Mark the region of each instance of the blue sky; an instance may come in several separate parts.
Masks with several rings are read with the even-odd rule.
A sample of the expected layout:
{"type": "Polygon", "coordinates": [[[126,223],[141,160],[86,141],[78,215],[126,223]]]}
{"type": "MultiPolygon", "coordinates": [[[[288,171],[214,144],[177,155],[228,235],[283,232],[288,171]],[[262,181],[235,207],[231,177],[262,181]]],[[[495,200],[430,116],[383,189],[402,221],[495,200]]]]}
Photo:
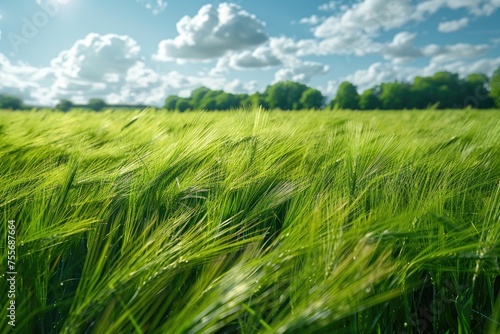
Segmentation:
{"type": "Polygon", "coordinates": [[[112,103],[144,103],[160,105],[169,94],[187,95],[201,85],[214,89],[251,93],[277,81],[288,80],[299,81],[319,89],[331,98],[343,80],[353,81],[360,91],[385,81],[410,80],[419,75],[429,75],[442,70],[456,72],[463,76],[476,72],[491,74],[500,64],[500,0],[360,0],[356,1],[294,0],[183,1],[177,0],[0,0],[0,93],[14,94],[33,104],[53,105],[63,98],[82,103],[93,97],[103,98],[112,103]]]}

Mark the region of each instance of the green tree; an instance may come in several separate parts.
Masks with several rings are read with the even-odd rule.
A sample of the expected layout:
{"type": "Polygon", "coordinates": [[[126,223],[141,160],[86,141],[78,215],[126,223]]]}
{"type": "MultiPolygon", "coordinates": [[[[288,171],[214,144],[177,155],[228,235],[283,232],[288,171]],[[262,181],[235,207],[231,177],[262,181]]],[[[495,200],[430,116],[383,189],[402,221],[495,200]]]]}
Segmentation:
{"type": "Polygon", "coordinates": [[[302,95],[308,88],[307,86],[300,83],[289,81],[279,82],[273,85],[267,87],[264,93],[265,97],[265,100],[270,108],[278,108],[282,110],[297,110],[302,108],[300,101],[302,95]]]}
{"type": "Polygon", "coordinates": [[[458,103],[460,103],[461,95],[461,85],[460,80],[458,74],[454,73],[446,72],[437,72],[432,76],[432,80],[434,88],[438,93],[437,95],[440,109],[445,109],[452,108],[458,103]]]}
{"type": "Polygon", "coordinates": [[[381,109],[390,110],[399,110],[407,108],[413,108],[411,89],[411,85],[406,83],[396,82],[391,83],[385,83],[381,85],[381,92],[380,97],[381,105],[381,109]]]}
{"type": "Polygon", "coordinates": [[[203,94],[202,100],[194,107],[197,109],[212,111],[217,109],[216,98],[219,95],[225,93],[222,91],[214,91],[210,90],[203,94]]]}
{"type": "Polygon", "coordinates": [[[59,110],[66,112],[70,110],[74,107],[74,105],[71,101],[64,99],[63,99],[56,105],[56,109],[59,110]]]}
{"type": "Polygon", "coordinates": [[[247,106],[256,109],[260,107],[267,109],[269,109],[270,108],[265,95],[259,92],[255,92],[255,93],[250,96],[249,96],[248,100],[249,102],[247,106]]]}
{"type": "Polygon", "coordinates": [[[455,107],[463,102],[462,91],[463,91],[462,82],[459,78],[458,74],[443,71],[435,73],[432,77],[416,77],[411,88],[411,103],[406,107],[419,108],[426,108],[434,105],[438,105],[438,108],[442,109],[455,107]]]}
{"type": "Polygon", "coordinates": [[[203,99],[207,93],[211,92],[211,90],[206,87],[202,86],[192,91],[191,96],[191,103],[193,108],[196,109],[203,109],[200,104],[203,99]]]}
{"type": "Polygon", "coordinates": [[[375,89],[367,89],[361,94],[359,102],[359,106],[361,110],[373,110],[378,109],[381,107],[381,103],[379,98],[375,93],[375,89]]]}
{"type": "Polygon", "coordinates": [[[432,78],[426,77],[416,77],[410,89],[410,93],[412,96],[412,106],[415,108],[422,109],[427,108],[434,105],[438,102],[438,98],[435,90],[433,84],[432,78]]]}
{"type": "Polygon", "coordinates": [[[322,93],[318,90],[311,88],[307,88],[302,94],[300,101],[302,108],[311,109],[319,109],[323,107],[325,100],[325,98],[322,93]]]}
{"type": "Polygon", "coordinates": [[[457,105],[456,107],[469,107],[481,109],[492,108],[494,107],[494,103],[490,96],[490,93],[488,89],[489,78],[484,74],[478,73],[474,73],[469,75],[463,80],[462,85],[461,95],[462,103],[457,105]]]}
{"type": "Polygon", "coordinates": [[[88,106],[91,110],[98,111],[100,111],[105,108],[107,104],[106,103],[103,99],[94,98],[89,101],[88,106]]]}
{"type": "Polygon", "coordinates": [[[341,83],[339,87],[335,98],[331,101],[330,106],[332,108],[349,109],[354,110],[359,109],[359,100],[360,98],[356,86],[349,82],[346,81],[341,83]]]}
{"type": "Polygon", "coordinates": [[[191,103],[190,103],[189,99],[183,98],[179,98],[176,103],[175,109],[179,111],[180,112],[184,112],[193,108],[191,103]]]}
{"type": "Polygon", "coordinates": [[[23,100],[14,96],[6,95],[0,95],[0,109],[4,109],[17,110],[21,109],[23,105],[23,100]]]}
{"type": "Polygon", "coordinates": [[[490,96],[495,103],[496,107],[500,108],[500,66],[494,73],[490,81],[490,96]]]}
{"type": "Polygon", "coordinates": [[[240,107],[240,98],[236,95],[231,93],[221,92],[215,96],[215,101],[216,109],[219,110],[225,110],[236,109],[240,107]]]}
{"type": "Polygon", "coordinates": [[[167,97],[165,101],[164,108],[168,110],[176,110],[176,105],[179,99],[179,97],[175,95],[171,95],[167,97]]]}

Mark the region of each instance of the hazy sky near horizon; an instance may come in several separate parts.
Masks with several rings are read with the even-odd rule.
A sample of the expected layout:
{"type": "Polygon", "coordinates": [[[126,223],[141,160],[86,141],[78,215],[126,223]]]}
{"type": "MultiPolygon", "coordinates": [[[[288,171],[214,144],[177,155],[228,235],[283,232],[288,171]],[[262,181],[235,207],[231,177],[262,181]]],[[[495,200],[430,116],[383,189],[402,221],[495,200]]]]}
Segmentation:
{"type": "Polygon", "coordinates": [[[133,103],[161,105],[167,96],[173,94],[188,95],[190,91],[202,85],[215,89],[251,93],[277,81],[292,80],[301,82],[319,89],[327,96],[332,97],[343,80],[353,81],[360,91],[380,83],[395,80],[410,80],[419,75],[429,75],[442,70],[457,72],[463,76],[475,72],[490,74],[500,66],[500,0],[361,0],[357,1],[293,0],[183,1],[175,0],[0,0],[0,93],[17,95],[32,104],[53,105],[62,98],[81,103],[91,98],[102,98],[111,103],[133,103]]]}

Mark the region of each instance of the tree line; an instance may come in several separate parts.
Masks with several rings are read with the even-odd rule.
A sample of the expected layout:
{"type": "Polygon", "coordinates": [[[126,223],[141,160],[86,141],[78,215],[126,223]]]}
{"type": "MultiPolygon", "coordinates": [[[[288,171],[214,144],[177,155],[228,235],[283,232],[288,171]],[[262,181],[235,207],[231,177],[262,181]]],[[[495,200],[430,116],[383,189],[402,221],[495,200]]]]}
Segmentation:
{"type": "Polygon", "coordinates": [[[362,94],[358,94],[356,87],[348,82],[343,82],[340,86],[336,96],[330,103],[330,108],[346,109],[369,110],[379,109],[384,110],[417,109],[431,108],[442,109],[452,109],[471,108],[484,109],[500,107],[500,67],[490,79],[485,75],[477,73],[469,75],[463,79],[459,78],[459,74],[447,72],[438,72],[429,77],[416,77],[412,83],[398,82],[384,83],[365,90],[362,94]]]}
{"type": "MultiPolygon", "coordinates": [[[[137,109],[149,107],[146,105],[116,104],[108,104],[104,99],[94,98],[89,100],[88,104],[76,104],[69,100],[65,99],[62,100],[56,105],[54,109],[66,112],[75,109],[86,109],[96,111],[100,111],[106,108],[123,109],[137,109]]],[[[14,96],[0,94],[0,109],[15,110],[25,110],[33,108],[33,106],[28,106],[23,103],[22,99],[14,96]]]]}
{"type": "Polygon", "coordinates": [[[205,87],[201,87],[193,91],[190,96],[185,98],[174,95],[167,97],[164,108],[168,110],[176,110],[180,111],[193,110],[226,110],[250,107],[262,107],[268,109],[296,110],[307,109],[319,109],[324,107],[325,102],[325,98],[319,90],[312,88],[300,83],[289,81],[284,81],[267,87],[263,93],[257,92],[251,95],[245,94],[234,94],[225,92],[221,90],[211,90],[205,87]]]}
{"type": "Polygon", "coordinates": [[[438,72],[429,77],[416,77],[411,83],[398,81],[380,84],[370,88],[359,94],[356,86],[347,81],[341,83],[334,99],[325,105],[326,99],[320,91],[299,83],[288,81],[275,84],[267,87],[263,93],[257,92],[251,95],[227,93],[221,90],[211,90],[205,87],[201,87],[193,91],[190,96],[185,98],[173,95],[166,98],[164,109],[181,111],[191,110],[225,110],[246,107],[261,107],[269,109],[295,110],[328,108],[333,109],[368,110],[391,110],[435,108],[440,109],[454,109],[471,108],[484,109],[500,107],[500,67],[490,79],[485,74],[475,73],[461,79],[458,74],[447,72],[438,72]]]}
{"type": "MultiPolygon", "coordinates": [[[[256,92],[252,94],[238,94],[228,93],[222,90],[212,90],[203,86],[196,89],[187,97],[180,97],[176,95],[171,95],[166,98],[163,108],[172,111],[205,110],[209,111],[262,107],[266,109],[296,110],[311,109],[323,109],[378,110],[425,109],[425,108],[448,109],[475,108],[479,109],[500,108],[500,67],[494,73],[490,79],[485,74],[477,73],[471,74],[464,78],[460,78],[458,74],[447,72],[438,72],[429,77],[417,77],[411,82],[402,82],[398,81],[380,84],[367,89],[360,94],[356,86],[347,81],[341,83],[334,99],[327,104],[325,96],[318,90],[303,84],[290,81],[280,82],[268,86],[264,92],[256,92]]],[[[76,108],[81,108],[99,111],[105,108],[128,109],[148,107],[144,105],[108,105],[103,99],[92,99],[86,104],[75,104],[68,100],[62,100],[54,107],[59,110],[66,111],[76,108]]],[[[17,110],[25,108],[22,100],[13,96],[0,94],[0,109],[6,109],[17,110]]]]}

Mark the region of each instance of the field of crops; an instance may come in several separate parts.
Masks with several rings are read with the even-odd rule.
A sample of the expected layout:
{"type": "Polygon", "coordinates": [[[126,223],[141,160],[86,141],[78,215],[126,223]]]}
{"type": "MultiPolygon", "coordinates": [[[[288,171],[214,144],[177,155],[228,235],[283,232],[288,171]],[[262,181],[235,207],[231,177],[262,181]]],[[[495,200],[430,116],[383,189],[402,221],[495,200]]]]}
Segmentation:
{"type": "MultiPolygon", "coordinates": [[[[0,112],[0,197],[2,273],[7,266],[7,221],[16,221],[16,333],[472,333],[500,333],[500,111],[318,112],[288,112],[174,113],[146,110],[134,112],[0,112]]],[[[0,303],[2,310],[1,332],[11,332],[5,314],[9,305],[6,280],[2,280],[0,303]]]]}

